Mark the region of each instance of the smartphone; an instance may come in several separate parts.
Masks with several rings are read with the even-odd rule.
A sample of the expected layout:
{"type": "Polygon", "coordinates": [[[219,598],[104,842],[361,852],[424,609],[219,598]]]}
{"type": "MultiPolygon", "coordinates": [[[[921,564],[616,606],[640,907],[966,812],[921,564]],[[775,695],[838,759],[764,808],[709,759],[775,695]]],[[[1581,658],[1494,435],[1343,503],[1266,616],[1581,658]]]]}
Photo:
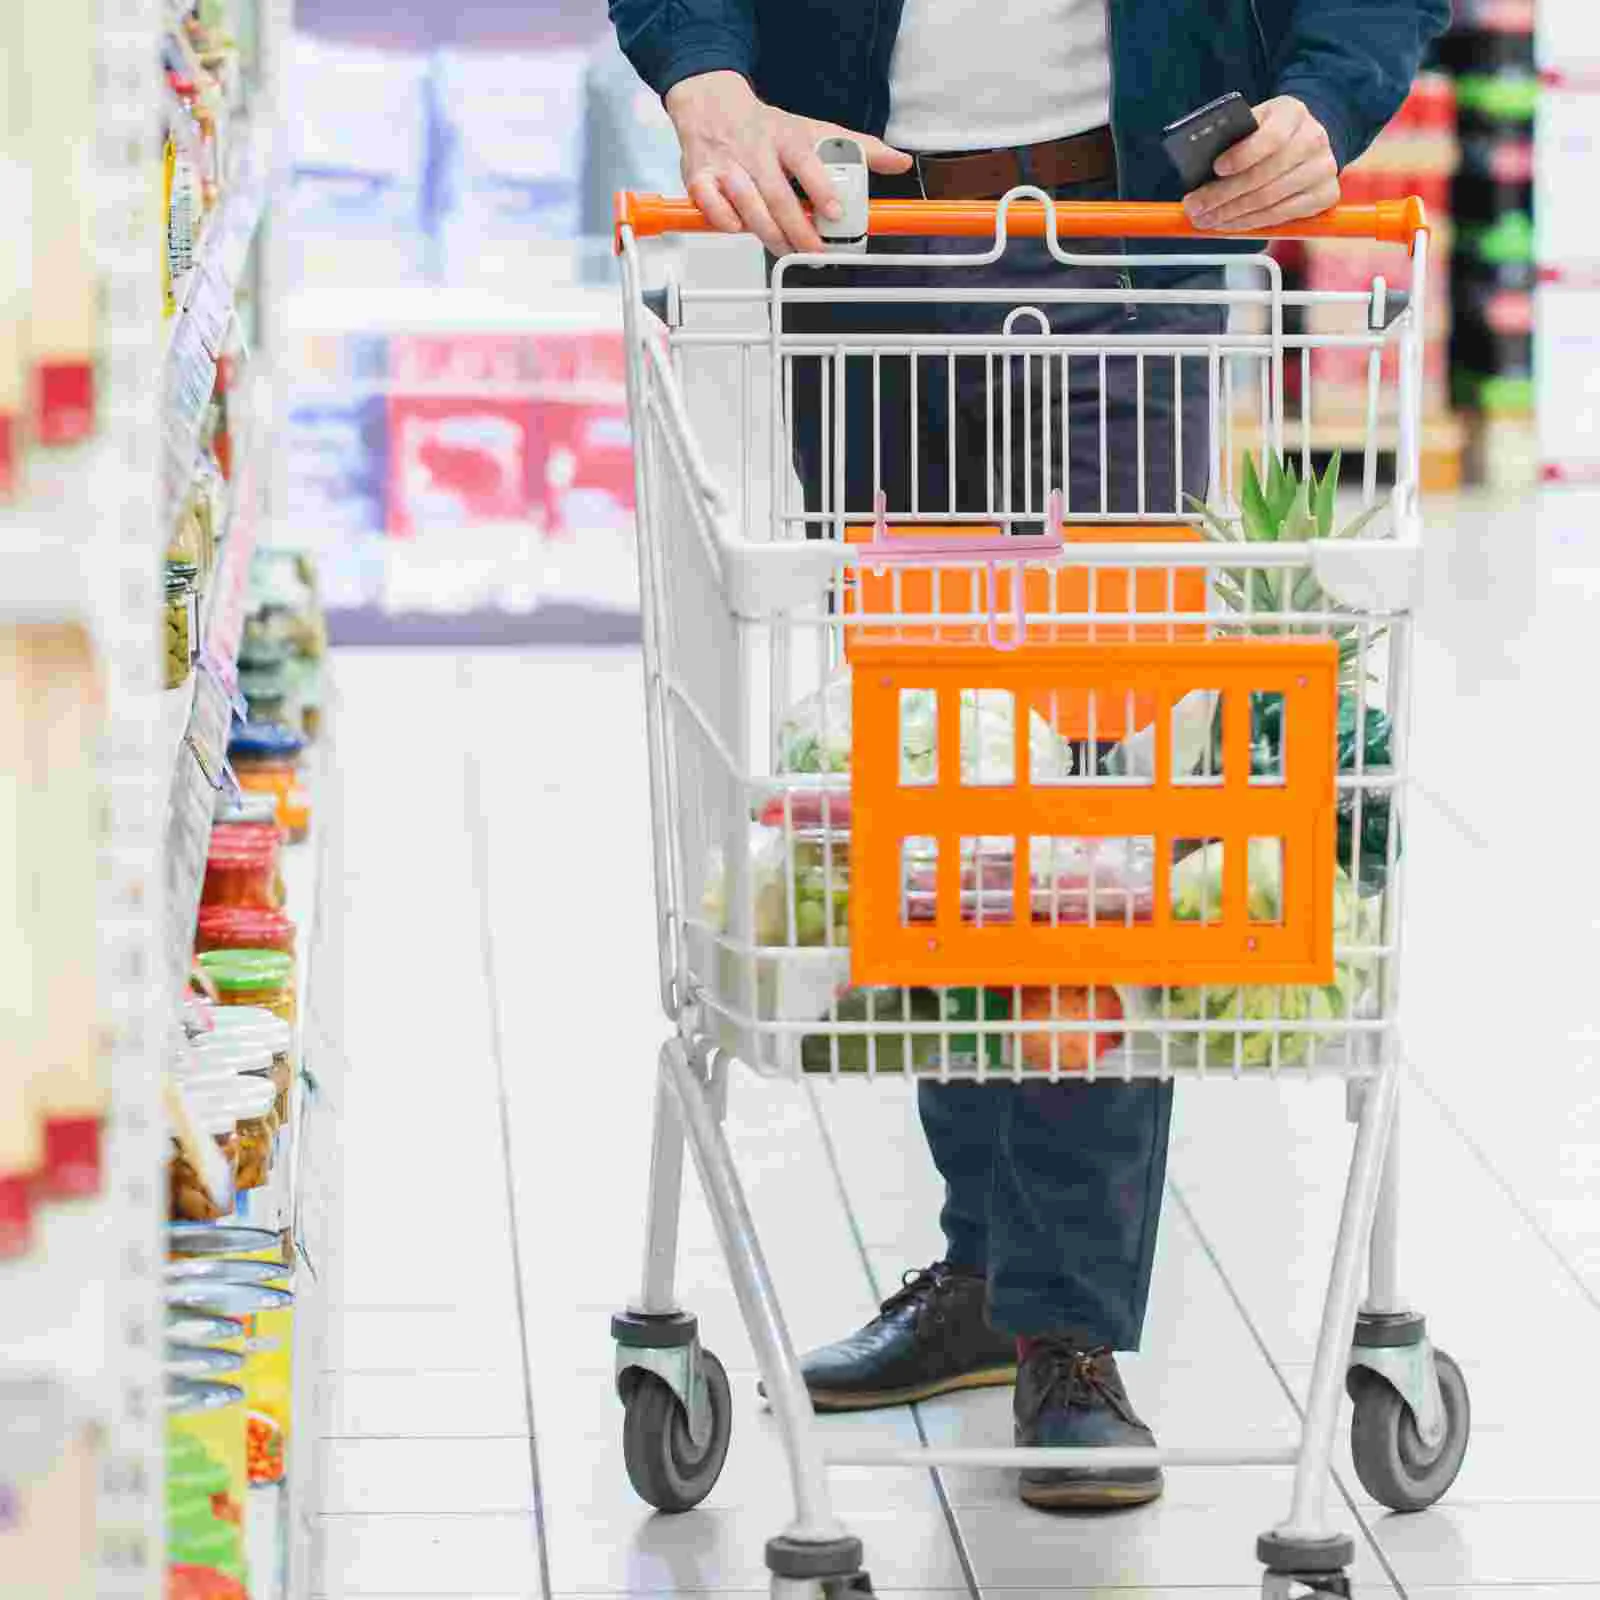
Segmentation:
{"type": "Polygon", "coordinates": [[[1222,153],[1255,131],[1258,125],[1250,106],[1239,92],[1230,92],[1207,103],[1163,129],[1162,144],[1182,179],[1186,193],[1214,179],[1214,163],[1222,153]]]}

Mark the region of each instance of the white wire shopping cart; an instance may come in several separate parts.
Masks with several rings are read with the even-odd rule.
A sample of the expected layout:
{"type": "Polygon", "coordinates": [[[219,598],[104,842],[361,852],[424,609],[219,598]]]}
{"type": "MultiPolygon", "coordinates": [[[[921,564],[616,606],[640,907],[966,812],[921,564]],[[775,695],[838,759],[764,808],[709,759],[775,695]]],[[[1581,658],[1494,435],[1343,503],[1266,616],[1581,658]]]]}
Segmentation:
{"type": "Polygon", "coordinates": [[[618,196],[638,514],[662,1002],[675,1030],[660,1054],[642,1290],[613,1324],[629,1474],[640,1495],[662,1510],[685,1511],[711,1490],[729,1445],[728,1380],[673,1294],[684,1141],[698,1169],[788,1454],[796,1518],[766,1549],[775,1592],[866,1587],[861,1546],[832,1515],[826,1462],[918,1465],[1290,1463],[1297,1469],[1288,1517],[1258,1541],[1268,1594],[1347,1594],[1352,1547],[1324,1506],[1342,1380],[1354,1398],[1354,1463],[1369,1492],[1395,1510],[1419,1510],[1448,1489],[1465,1451],[1470,1409],[1459,1371],[1429,1340],[1397,1285],[1395,1155],[1401,832],[1412,608],[1419,562],[1417,479],[1428,235],[1418,202],[1342,208],[1287,231],[1409,246],[1411,291],[1289,292],[1271,255],[1170,254],[1191,231],[1179,206],[1058,203],[1021,189],[997,203],[874,203],[873,235],[972,237],[971,253],[939,255],[942,300],[962,299],[961,269],[994,263],[1017,237],[1041,238],[1063,268],[1120,269],[1107,286],[1030,286],[1027,307],[979,333],[792,331],[791,307],[929,300],[892,277],[932,256],[873,256],[875,287],[816,275],[839,257],[788,257],[759,289],[647,285],[643,239],[702,227],[688,201],[618,196]],[[1300,1444],[1289,1449],[829,1451],[822,1442],[720,1123],[726,1074],[735,1060],[760,1073],[988,1079],[1342,1076],[1357,1129],[1300,1444]],[[1198,330],[1052,331],[1051,309],[1096,297],[1136,305],[1185,302],[1223,308],[1198,330]],[[1354,360],[1357,382],[1334,392],[1361,465],[1348,495],[1313,464],[1313,387],[1354,360]],[[915,455],[954,457],[960,428],[985,430],[979,502],[921,490],[915,455]],[[1179,403],[1151,434],[1143,397],[1156,370],[1203,395],[1204,437],[1179,403]],[[1179,463],[1205,449],[1205,494],[1185,497],[1180,464],[1158,504],[1146,496],[1146,449],[1179,463]],[[1072,253],[1059,239],[1166,239],[1163,255],[1072,253]],[[1137,452],[1137,503],[1110,503],[1107,455],[1137,452]],[[881,389],[894,362],[912,425],[884,436],[881,389]],[[809,499],[793,480],[794,429],[807,408],[813,433],[809,499]],[[1132,410],[1108,431],[1106,397],[1121,363],[1132,376],[1132,410]],[[1175,289],[1158,269],[1230,267],[1175,289]],[[697,438],[687,393],[718,421],[697,438]],[[914,459],[897,477],[886,458],[898,442],[914,459]],[[857,410],[870,396],[870,464],[857,410]]]}

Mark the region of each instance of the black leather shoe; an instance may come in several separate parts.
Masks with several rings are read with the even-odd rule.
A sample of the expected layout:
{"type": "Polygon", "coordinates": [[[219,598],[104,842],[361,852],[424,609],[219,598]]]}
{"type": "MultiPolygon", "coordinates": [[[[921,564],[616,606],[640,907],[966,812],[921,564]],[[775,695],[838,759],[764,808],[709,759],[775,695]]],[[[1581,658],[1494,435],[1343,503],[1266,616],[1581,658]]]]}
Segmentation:
{"type": "Polygon", "coordinates": [[[955,1390],[1011,1384],[1016,1376],[1015,1340],[990,1329],[985,1319],[986,1286],[983,1278],[940,1264],[905,1274],[902,1288],[883,1302],[879,1315],[857,1333],[803,1357],[802,1370],[815,1409],[820,1412],[851,1411],[913,1403],[955,1390]]]}
{"type": "MultiPolygon", "coordinates": [[[[1036,1342],[1019,1368],[1014,1402],[1015,1441],[1020,1446],[1153,1447],[1155,1437],[1132,1409],[1112,1352],[1102,1349],[1084,1350],[1064,1341],[1049,1339],[1036,1342]]],[[[1108,1508],[1143,1504],[1159,1497],[1165,1485],[1160,1467],[1112,1467],[1029,1468],[1021,1473],[1020,1494],[1025,1504],[1046,1509],[1108,1508]]]]}

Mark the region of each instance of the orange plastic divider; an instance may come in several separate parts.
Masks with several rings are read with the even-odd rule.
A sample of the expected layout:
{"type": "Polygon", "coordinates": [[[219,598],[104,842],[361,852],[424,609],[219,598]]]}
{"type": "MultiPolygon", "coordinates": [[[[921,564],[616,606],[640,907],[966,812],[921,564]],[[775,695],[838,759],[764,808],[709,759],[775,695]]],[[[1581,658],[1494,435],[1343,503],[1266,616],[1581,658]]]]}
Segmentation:
{"type": "Polygon", "coordinates": [[[853,651],[851,967],[857,985],[1166,984],[1324,984],[1332,981],[1338,645],[1328,640],[1229,639],[1194,642],[1034,642],[1006,652],[981,643],[946,644],[859,637],[853,651]],[[960,708],[963,691],[1008,691],[1019,706],[1050,692],[1065,695],[1132,683],[1154,701],[1154,776],[1145,784],[1033,784],[1027,716],[1015,716],[1014,783],[982,786],[961,781],[960,708]],[[1051,926],[1032,917],[1030,839],[1152,838],[1155,850],[1153,901],[1146,921],[1051,926]],[[1178,782],[1173,771],[1172,707],[1194,689],[1222,692],[1223,758],[1220,779],[1205,784],[1178,782]],[[961,911],[962,840],[1008,840],[1021,915],[979,926],[961,911]],[[1178,921],[1171,913],[1172,848],[1177,840],[1219,841],[1223,848],[1223,902],[1206,922],[1178,921]],[[904,688],[937,695],[936,782],[911,786],[900,781],[900,695],[904,688]],[[1282,780],[1251,781],[1249,701],[1254,692],[1283,695],[1282,780]],[[1251,838],[1282,842],[1282,918],[1269,925],[1248,916],[1247,850],[1251,838]],[[904,842],[932,839],[938,851],[932,921],[904,915],[904,842]]]}
{"type": "MultiPolygon", "coordinates": [[[[1428,227],[1423,201],[1415,196],[1363,205],[1342,205],[1283,226],[1239,235],[1195,228],[1180,203],[1093,201],[1056,203],[1057,235],[1062,240],[1093,237],[1215,240],[1224,237],[1277,238],[1359,238],[1413,246],[1417,235],[1428,227]]],[[[999,206],[998,201],[952,201],[884,200],[869,204],[868,231],[871,236],[993,238],[999,206]]],[[[619,191],[614,196],[614,231],[618,249],[624,227],[641,237],[713,231],[701,212],[688,198],[619,191]]],[[[1017,201],[1007,211],[1008,237],[1040,237],[1047,233],[1045,208],[1037,201],[1017,201]]]]}
{"type": "MultiPolygon", "coordinates": [[[[885,619],[884,631],[866,622],[846,630],[846,656],[853,660],[858,641],[879,636],[934,645],[982,642],[988,635],[985,624],[891,622],[894,617],[995,612],[1010,632],[1015,574],[1002,564],[996,572],[994,597],[988,595],[988,577],[980,566],[940,566],[930,561],[894,567],[859,566],[847,581],[845,613],[885,619]]],[[[1128,615],[1132,613],[1186,614],[1197,617],[1196,623],[1095,622],[1092,638],[1103,643],[1203,639],[1207,601],[1207,578],[1203,568],[1092,568],[1063,560],[1053,568],[1038,564],[1025,571],[1023,595],[1029,613],[1128,615]]],[[[1092,716],[1088,694],[1059,687],[1032,700],[1033,708],[1068,739],[1118,740],[1151,723],[1156,710],[1153,695],[1125,682],[1133,692],[1131,708],[1127,694],[1099,696],[1092,716]]],[[[1193,525],[1064,524],[1061,531],[1067,543],[1127,544],[1205,542],[1193,525]]],[[[997,533],[996,527],[922,525],[898,530],[892,525],[883,530],[891,540],[900,532],[921,538],[959,540],[997,533]]],[[[1033,624],[1027,637],[1036,643],[1090,640],[1091,628],[1081,623],[1033,624]]],[[[876,536],[872,527],[847,527],[846,542],[866,544],[876,536]]]]}

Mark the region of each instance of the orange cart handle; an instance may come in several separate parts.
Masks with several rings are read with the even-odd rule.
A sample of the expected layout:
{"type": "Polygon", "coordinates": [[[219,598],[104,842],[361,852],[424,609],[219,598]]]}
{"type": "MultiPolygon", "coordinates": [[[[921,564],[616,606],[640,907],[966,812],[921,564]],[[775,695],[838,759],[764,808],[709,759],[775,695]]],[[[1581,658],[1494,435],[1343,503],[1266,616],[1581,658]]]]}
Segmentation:
{"type": "MultiPolygon", "coordinates": [[[[1194,228],[1181,204],[1109,201],[1057,201],[1057,237],[1066,240],[1093,237],[1209,240],[1228,237],[1273,238],[1361,238],[1413,247],[1417,234],[1428,229],[1423,201],[1416,197],[1360,205],[1342,205],[1285,225],[1241,235],[1194,228]]],[[[998,201],[949,201],[881,200],[869,204],[868,234],[880,237],[958,237],[990,240],[995,235],[998,201]]],[[[622,230],[630,227],[636,237],[714,231],[691,199],[622,191],[614,196],[614,223],[619,249],[622,230]]],[[[1046,234],[1045,207],[1035,200],[1013,202],[1007,213],[1008,237],[1041,237],[1046,234]]]]}

